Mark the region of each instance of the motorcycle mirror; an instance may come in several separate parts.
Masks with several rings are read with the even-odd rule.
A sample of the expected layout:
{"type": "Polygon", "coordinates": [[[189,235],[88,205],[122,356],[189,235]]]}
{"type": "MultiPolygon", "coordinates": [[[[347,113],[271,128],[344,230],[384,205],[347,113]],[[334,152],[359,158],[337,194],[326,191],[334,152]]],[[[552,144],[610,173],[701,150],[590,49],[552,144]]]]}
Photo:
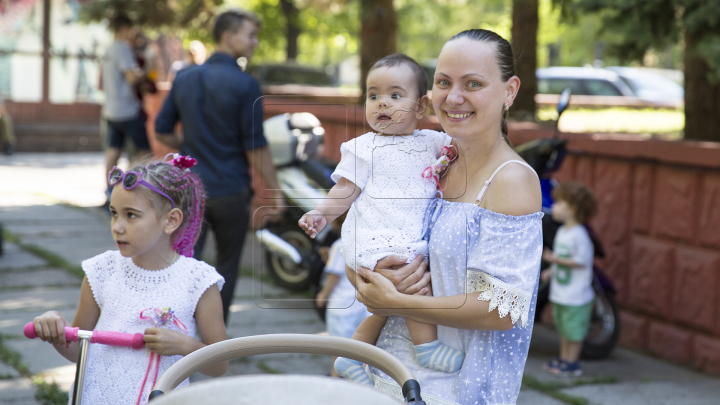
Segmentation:
{"type": "Polygon", "coordinates": [[[560,95],[559,100],[557,107],[558,117],[562,114],[569,104],[569,99],[572,91],[570,87],[568,87],[564,89],[560,95]]]}

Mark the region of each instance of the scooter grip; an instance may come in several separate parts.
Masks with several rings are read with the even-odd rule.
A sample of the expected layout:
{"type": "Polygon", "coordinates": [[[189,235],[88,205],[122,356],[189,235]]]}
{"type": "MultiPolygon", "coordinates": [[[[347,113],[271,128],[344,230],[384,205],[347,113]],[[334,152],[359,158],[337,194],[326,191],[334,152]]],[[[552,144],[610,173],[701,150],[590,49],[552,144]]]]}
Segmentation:
{"type": "MultiPolygon", "coordinates": [[[[24,327],[23,331],[25,336],[30,339],[34,339],[38,337],[34,326],[34,322],[28,322],[24,327]]],[[[65,326],[65,332],[66,340],[71,341],[77,341],[77,338],[79,327],[74,327],[76,328],[65,326]]]]}
{"type": "Polygon", "coordinates": [[[91,343],[97,343],[114,346],[118,346],[131,347],[135,349],[141,348],[144,346],[143,335],[138,333],[134,334],[93,330],[91,341],[91,343]]]}

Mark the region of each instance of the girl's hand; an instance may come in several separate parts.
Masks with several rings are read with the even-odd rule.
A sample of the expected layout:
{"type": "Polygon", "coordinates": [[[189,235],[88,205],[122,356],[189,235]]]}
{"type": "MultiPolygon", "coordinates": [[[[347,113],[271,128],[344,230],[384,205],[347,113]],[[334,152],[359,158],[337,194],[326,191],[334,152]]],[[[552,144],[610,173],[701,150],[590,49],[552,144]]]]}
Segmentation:
{"type": "Polygon", "coordinates": [[[164,328],[156,327],[154,328],[149,328],[145,330],[144,339],[145,345],[153,352],[160,355],[181,355],[185,356],[195,350],[194,346],[198,341],[178,331],[169,330],[164,328]]]}
{"type": "Polygon", "coordinates": [[[298,222],[299,226],[304,230],[307,235],[314,239],[317,234],[327,225],[327,220],[324,215],[320,212],[316,210],[312,210],[305,214],[298,222]]]}
{"type": "Polygon", "coordinates": [[[33,319],[35,331],[38,337],[43,341],[51,343],[55,345],[63,345],[68,347],[70,342],[66,341],[64,328],[71,325],[58,311],[49,311],[33,319]]]}
{"type": "Polygon", "coordinates": [[[376,315],[385,316],[393,315],[398,312],[392,309],[399,308],[395,300],[402,295],[396,288],[390,280],[385,277],[366,268],[360,267],[358,269],[357,289],[358,293],[358,300],[367,306],[369,311],[376,315]]]}
{"type": "Polygon", "coordinates": [[[423,295],[428,292],[430,283],[430,272],[427,270],[428,264],[423,255],[419,255],[409,263],[406,264],[406,258],[398,256],[392,255],[384,258],[378,261],[374,270],[377,273],[382,275],[390,280],[395,286],[398,292],[410,295],[419,294],[423,295]]]}

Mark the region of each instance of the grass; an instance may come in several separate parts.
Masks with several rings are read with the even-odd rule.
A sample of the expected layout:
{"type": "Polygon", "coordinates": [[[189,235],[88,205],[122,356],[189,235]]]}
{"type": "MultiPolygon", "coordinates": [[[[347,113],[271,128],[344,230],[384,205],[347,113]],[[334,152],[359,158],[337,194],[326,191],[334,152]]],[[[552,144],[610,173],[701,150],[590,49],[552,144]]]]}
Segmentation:
{"type": "MultiPolygon", "coordinates": [[[[605,109],[571,108],[564,113],[560,122],[560,131],[573,133],[586,132],[595,133],[600,132],[642,134],[648,137],[653,137],[669,139],[681,139],[685,121],[683,110],[654,109],[610,108],[605,109]]],[[[557,111],[553,108],[542,108],[537,111],[536,117],[540,121],[547,121],[554,122],[557,118],[557,111]]]]}
{"type": "Polygon", "coordinates": [[[20,237],[4,229],[3,232],[3,236],[4,240],[18,245],[23,250],[39,257],[45,260],[49,266],[60,268],[81,279],[84,278],[85,274],[80,266],[73,265],[60,256],[56,254],[38,246],[23,243],[20,237]]]}
{"type": "Polygon", "coordinates": [[[283,374],[283,373],[269,366],[265,363],[261,361],[257,363],[257,367],[264,371],[267,374],[283,374]]]}
{"type": "Polygon", "coordinates": [[[55,382],[49,383],[45,381],[40,377],[34,377],[33,382],[38,389],[34,398],[44,405],[67,405],[69,398],[69,394],[61,390],[55,382]]]}
{"type": "Polygon", "coordinates": [[[604,384],[617,382],[618,378],[610,375],[590,378],[591,379],[578,379],[573,381],[552,383],[547,382],[543,382],[527,374],[523,376],[523,385],[527,387],[559,400],[570,405],[589,405],[588,399],[563,393],[561,389],[593,384],[604,384]]]}
{"type": "Polygon", "coordinates": [[[16,370],[21,376],[26,377],[30,377],[31,375],[29,370],[26,364],[22,362],[22,356],[17,352],[13,350],[5,344],[3,336],[0,336],[0,361],[8,365],[16,370]]]}

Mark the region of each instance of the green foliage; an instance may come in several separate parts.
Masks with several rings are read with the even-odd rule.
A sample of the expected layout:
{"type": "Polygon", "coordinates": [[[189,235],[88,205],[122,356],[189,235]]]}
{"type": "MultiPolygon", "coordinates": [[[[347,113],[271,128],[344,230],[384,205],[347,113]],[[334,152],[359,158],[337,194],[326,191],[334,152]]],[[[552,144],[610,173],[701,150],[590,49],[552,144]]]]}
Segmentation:
{"type": "Polygon", "coordinates": [[[576,0],[567,2],[562,6],[566,12],[578,15],[589,12],[601,17],[602,21],[601,33],[615,33],[615,40],[610,45],[609,50],[623,60],[641,60],[649,52],[661,50],[683,44],[683,37],[685,33],[692,36],[696,42],[695,51],[707,61],[711,69],[710,79],[720,82],[720,2],[703,0],[576,0]]]}
{"type": "Polygon", "coordinates": [[[69,398],[69,394],[61,390],[55,382],[49,383],[36,376],[33,381],[37,388],[37,391],[35,395],[35,399],[44,405],[67,405],[69,398]]]}

